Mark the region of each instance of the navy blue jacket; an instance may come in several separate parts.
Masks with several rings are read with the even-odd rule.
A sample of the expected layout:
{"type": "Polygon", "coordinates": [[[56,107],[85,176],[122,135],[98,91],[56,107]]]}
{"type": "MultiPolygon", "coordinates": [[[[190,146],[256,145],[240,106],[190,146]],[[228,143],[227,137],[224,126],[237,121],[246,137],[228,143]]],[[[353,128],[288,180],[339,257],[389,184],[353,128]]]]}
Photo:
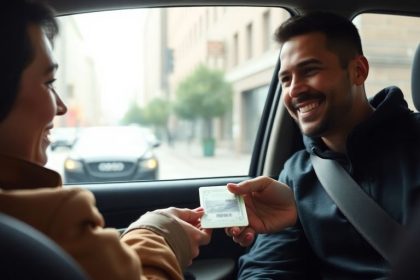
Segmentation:
{"type": "Polygon", "coordinates": [[[359,125],[352,131],[347,140],[348,156],[333,152],[324,145],[321,139],[304,138],[305,149],[294,154],[286,163],[279,180],[287,184],[293,189],[297,203],[299,220],[296,226],[287,229],[277,234],[259,235],[249,253],[241,257],[239,263],[239,279],[385,279],[389,272],[390,266],[351,225],[324,190],[314,172],[310,159],[310,152],[325,158],[333,158],[340,162],[366,193],[370,196],[391,216],[400,223],[405,225],[409,224],[413,209],[420,190],[420,115],[409,110],[400,90],[394,86],[380,91],[370,102],[376,109],[369,119],[359,125]]]}

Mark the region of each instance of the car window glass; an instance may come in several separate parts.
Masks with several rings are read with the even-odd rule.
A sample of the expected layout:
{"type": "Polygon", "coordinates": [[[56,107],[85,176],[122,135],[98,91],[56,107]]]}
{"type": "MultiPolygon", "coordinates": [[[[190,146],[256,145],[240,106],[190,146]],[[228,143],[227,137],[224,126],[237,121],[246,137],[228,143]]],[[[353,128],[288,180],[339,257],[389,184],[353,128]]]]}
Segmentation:
{"type": "Polygon", "coordinates": [[[364,53],[368,60],[370,65],[369,76],[366,83],[366,89],[368,96],[372,96],[385,87],[392,85],[400,87],[404,94],[410,108],[414,110],[414,107],[411,94],[411,67],[415,51],[420,41],[420,19],[414,17],[378,14],[361,14],[355,18],[353,22],[359,29],[364,49],[364,53]]]}
{"type": "Polygon", "coordinates": [[[176,179],[207,177],[248,175],[252,151],[259,122],[278,55],[278,47],[273,38],[274,30],[290,16],[284,9],[263,7],[208,7],[135,9],[92,13],[59,17],[60,34],[55,43],[54,54],[60,65],[57,75],[56,89],[69,108],[65,116],[56,118],[55,128],[52,132],[47,166],[63,174],[65,184],[97,182],[176,179]]]}

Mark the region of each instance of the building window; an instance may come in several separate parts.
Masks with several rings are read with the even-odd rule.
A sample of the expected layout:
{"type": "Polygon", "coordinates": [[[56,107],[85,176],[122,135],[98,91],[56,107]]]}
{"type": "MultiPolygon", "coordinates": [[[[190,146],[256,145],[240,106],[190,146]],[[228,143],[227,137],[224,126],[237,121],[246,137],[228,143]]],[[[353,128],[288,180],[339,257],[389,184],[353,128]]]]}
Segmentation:
{"type": "Polygon", "coordinates": [[[248,59],[252,58],[253,54],[253,28],[252,23],[251,23],[247,25],[246,30],[246,35],[247,33],[246,40],[246,47],[247,57],[248,59]]]}
{"type": "Polygon", "coordinates": [[[263,13],[263,26],[262,35],[263,41],[262,39],[263,47],[263,51],[267,51],[269,49],[270,45],[270,35],[271,31],[270,24],[270,12],[269,10],[263,13]]]}

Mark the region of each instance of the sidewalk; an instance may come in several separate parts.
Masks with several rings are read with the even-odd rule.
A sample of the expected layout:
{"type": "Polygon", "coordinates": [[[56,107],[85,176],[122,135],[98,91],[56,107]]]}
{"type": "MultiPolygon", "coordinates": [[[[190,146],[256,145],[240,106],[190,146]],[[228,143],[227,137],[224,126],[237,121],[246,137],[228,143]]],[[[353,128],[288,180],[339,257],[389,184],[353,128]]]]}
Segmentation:
{"type": "Polygon", "coordinates": [[[160,163],[159,179],[176,179],[187,178],[210,177],[233,176],[240,176],[248,174],[251,156],[250,154],[237,154],[231,149],[216,148],[214,157],[205,157],[201,146],[196,143],[189,144],[187,143],[177,142],[171,147],[164,143],[159,147],[155,149],[155,151],[160,163]]]}
{"type": "Polygon", "coordinates": [[[175,142],[171,147],[166,143],[162,143],[161,148],[172,150],[172,153],[176,153],[180,156],[184,155],[185,156],[197,158],[221,159],[224,158],[246,158],[250,156],[250,154],[242,154],[235,152],[233,148],[231,149],[224,147],[219,147],[216,145],[214,156],[210,157],[205,157],[203,154],[203,149],[202,145],[196,142],[187,143],[182,141],[175,142]]]}

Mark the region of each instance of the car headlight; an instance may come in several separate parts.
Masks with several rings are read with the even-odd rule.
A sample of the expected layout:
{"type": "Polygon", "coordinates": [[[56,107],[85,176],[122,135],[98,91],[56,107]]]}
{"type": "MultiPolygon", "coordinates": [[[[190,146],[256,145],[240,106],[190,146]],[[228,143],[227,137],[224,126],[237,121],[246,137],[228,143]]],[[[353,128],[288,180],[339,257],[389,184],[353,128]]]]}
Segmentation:
{"type": "Polygon", "coordinates": [[[65,169],[71,172],[82,172],[83,170],[83,164],[79,161],[71,159],[67,159],[65,162],[64,167],[65,165],[65,169]]]}
{"type": "Polygon", "coordinates": [[[153,158],[148,159],[142,160],[139,162],[139,166],[141,170],[153,170],[157,168],[158,164],[157,160],[153,158]]]}

